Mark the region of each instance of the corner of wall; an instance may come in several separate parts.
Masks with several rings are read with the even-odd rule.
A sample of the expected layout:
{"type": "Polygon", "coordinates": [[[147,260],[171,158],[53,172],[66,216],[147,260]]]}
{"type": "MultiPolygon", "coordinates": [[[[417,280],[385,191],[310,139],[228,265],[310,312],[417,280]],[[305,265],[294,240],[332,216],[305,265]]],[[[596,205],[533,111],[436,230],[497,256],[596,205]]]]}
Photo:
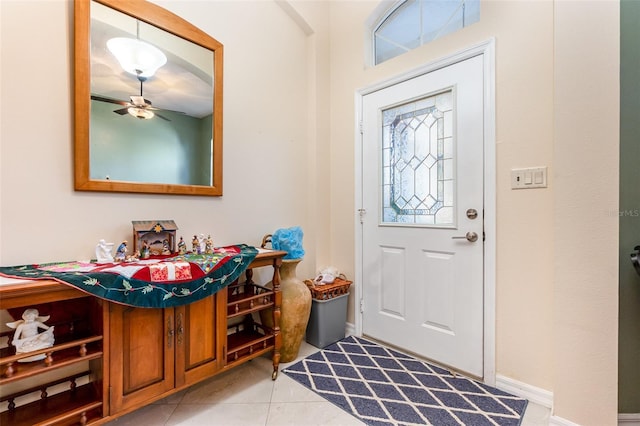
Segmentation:
{"type": "Polygon", "coordinates": [[[619,59],[619,2],[573,2],[555,1],[554,6],[554,232],[555,265],[553,330],[554,334],[554,416],[551,424],[572,425],[571,421],[594,425],[612,425],[617,421],[618,341],[618,217],[609,212],[618,210],[619,202],[619,59]],[[598,404],[584,404],[595,400],[598,404]],[[602,30],[593,32],[595,26],[602,30]]]}

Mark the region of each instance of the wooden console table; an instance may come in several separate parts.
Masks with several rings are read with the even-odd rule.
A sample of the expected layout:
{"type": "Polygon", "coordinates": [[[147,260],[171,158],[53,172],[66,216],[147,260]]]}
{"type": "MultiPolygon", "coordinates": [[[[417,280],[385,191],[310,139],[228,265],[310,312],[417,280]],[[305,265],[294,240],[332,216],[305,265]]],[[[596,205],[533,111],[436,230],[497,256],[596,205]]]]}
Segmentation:
{"type": "MultiPolygon", "coordinates": [[[[17,320],[26,308],[37,308],[41,315],[51,315],[47,324],[55,326],[55,343],[53,347],[18,355],[11,345],[0,350],[0,387],[4,388],[0,400],[8,403],[9,409],[0,414],[0,424],[35,425],[101,424],[186,388],[198,382],[271,351],[273,363],[272,380],[277,377],[280,358],[280,315],[281,301],[279,269],[286,251],[261,250],[245,272],[246,281],[238,280],[219,292],[191,304],[164,309],[131,307],[106,301],[56,281],[44,280],[33,281],[0,279],[0,309],[6,310],[17,320]],[[257,284],[253,280],[253,268],[273,267],[272,288],[257,284]],[[254,314],[266,308],[273,308],[274,328],[268,328],[254,320],[254,314]],[[42,352],[46,357],[41,361],[21,363],[20,359],[42,352]],[[21,406],[16,403],[17,398],[34,395],[36,399],[21,406]],[[53,386],[65,386],[67,390],[54,394],[53,386]]],[[[14,332],[2,332],[0,336],[10,340],[14,332]]]]}

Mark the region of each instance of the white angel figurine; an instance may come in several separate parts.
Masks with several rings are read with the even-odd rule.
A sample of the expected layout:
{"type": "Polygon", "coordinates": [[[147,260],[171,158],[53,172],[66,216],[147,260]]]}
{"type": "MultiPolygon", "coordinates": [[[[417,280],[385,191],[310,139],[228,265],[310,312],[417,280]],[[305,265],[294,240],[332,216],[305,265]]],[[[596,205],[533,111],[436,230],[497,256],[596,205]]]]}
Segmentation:
{"type": "Polygon", "coordinates": [[[206,253],[206,239],[203,233],[201,233],[199,237],[199,254],[203,254],[206,253]]]}
{"type": "Polygon", "coordinates": [[[109,243],[102,239],[101,239],[96,247],[96,255],[97,263],[113,263],[114,259],[112,254],[112,250],[115,243],[109,243]]]}
{"type": "MultiPolygon", "coordinates": [[[[54,327],[45,325],[44,322],[48,320],[51,316],[39,316],[38,309],[26,309],[21,317],[24,319],[6,324],[11,328],[16,330],[13,339],[11,343],[16,347],[16,353],[27,353],[33,351],[50,347],[54,345],[54,334],[53,336],[54,327]],[[44,329],[45,331],[41,333],[38,332],[39,329],[44,329]]],[[[46,358],[44,354],[25,359],[21,359],[20,362],[33,361],[46,358]]]]}

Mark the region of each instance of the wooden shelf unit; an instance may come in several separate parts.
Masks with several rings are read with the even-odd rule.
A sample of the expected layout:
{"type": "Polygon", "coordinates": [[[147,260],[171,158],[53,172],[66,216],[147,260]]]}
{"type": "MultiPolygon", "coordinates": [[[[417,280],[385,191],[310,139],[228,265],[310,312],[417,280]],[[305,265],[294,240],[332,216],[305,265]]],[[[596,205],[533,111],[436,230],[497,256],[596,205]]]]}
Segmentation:
{"type": "Polygon", "coordinates": [[[266,287],[245,282],[231,285],[228,289],[227,316],[229,319],[255,312],[258,312],[266,308],[273,307],[275,302],[274,291],[266,287]]]}
{"type": "MultiPolygon", "coordinates": [[[[257,357],[274,349],[275,343],[275,331],[256,322],[250,320],[231,327],[232,332],[227,335],[228,348],[226,356],[227,367],[231,367],[257,357]]],[[[274,367],[274,373],[273,380],[277,375],[277,367],[274,367]]]]}
{"type": "MultiPolygon", "coordinates": [[[[280,355],[280,317],[281,301],[279,269],[286,252],[270,250],[260,252],[245,272],[245,282],[237,282],[213,295],[188,305],[162,309],[136,308],[108,302],[52,280],[24,281],[0,285],[0,309],[5,309],[17,320],[26,308],[38,308],[41,315],[52,315],[46,324],[55,326],[55,343],[53,347],[18,355],[12,346],[0,350],[0,385],[21,388],[0,397],[0,401],[8,403],[10,409],[0,413],[0,424],[16,426],[49,425],[100,425],[259,356],[272,352],[273,368],[272,379],[277,378],[280,355]],[[253,268],[273,267],[272,288],[257,284],[253,280],[253,268]],[[265,309],[272,309],[274,322],[272,329],[254,321],[253,316],[265,309]],[[66,373],[62,368],[85,362],[88,368],[81,373],[66,373]],[[44,360],[21,364],[18,359],[44,353],[44,360]],[[60,377],[43,379],[43,373],[60,370],[60,377]],[[49,395],[49,389],[64,387],[66,382],[68,387],[58,393],[49,395]],[[16,401],[26,396],[31,397],[31,401],[19,405],[16,401]],[[229,327],[229,319],[242,322],[229,327]],[[78,379],[84,380],[82,385],[77,385],[78,379]]],[[[13,333],[1,333],[0,337],[11,337],[13,333]]]]}
{"type": "Polygon", "coordinates": [[[0,365],[3,369],[3,373],[0,377],[0,385],[24,379],[41,373],[73,364],[79,362],[102,358],[103,354],[101,344],[103,337],[100,335],[74,341],[63,344],[55,344],[52,347],[23,354],[10,355],[9,353],[15,351],[10,348],[5,348],[0,351],[0,365]],[[44,354],[46,358],[41,361],[20,363],[19,360],[39,354],[44,354]]]}
{"type": "Polygon", "coordinates": [[[87,384],[49,397],[44,400],[35,401],[22,406],[17,409],[0,413],[0,424],[4,425],[19,426],[62,425],[89,424],[94,423],[102,419],[102,412],[103,404],[100,397],[101,391],[91,384],[87,384]]]}
{"type": "Polygon", "coordinates": [[[281,301],[280,282],[279,270],[286,252],[282,251],[266,251],[259,253],[245,273],[246,280],[243,282],[237,281],[227,288],[227,320],[231,319],[242,318],[242,322],[236,322],[228,326],[227,333],[227,344],[225,348],[225,368],[234,367],[273,350],[273,368],[272,379],[275,380],[278,374],[281,342],[280,329],[281,301]],[[256,284],[253,280],[253,269],[261,267],[273,267],[272,288],[256,284]],[[254,315],[266,309],[270,309],[273,314],[273,329],[261,324],[254,319],[254,315]]]}
{"type": "MultiPolygon", "coordinates": [[[[55,344],[51,347],[17,355],[12,345],[0,350],[0,386],[11,384],[20,389],[4,395],[0,400],[8,402],[8,410],[0,413],[0,424],[15,425],[62,425],[95,423],[105,416],[105,384],[103,380],[104,370],[109,365],[104,355],[105,342],[102,331],[108,321],[106,302],[54,281],[38,281],[33,283],[0,286],[0,309],[6,309],[14,319],[19,319],[24,309],[35,308],[42,315],[50,315],[47,325],[55,326],[55,344]],[[88,369],[84,373],[69,375],[63,368],[86,363],[88,369]],[[69,383],[66,390],[50,395],[52,387],[69,383]],[[29,362],[19,360],[39,354],[44,355],[45,359],[29,362]],[[15,401],[26,396],[32,401],[18,406],[15,401]],[[77,387],[77,378],[85,378],[87,383],[77,387]],[[30,387],[20,386],[26,379],[30,380],[30,387]],[[45,380],[43,373],[50,373],[45,380]]],[[[13,333],[2,333],[10,339],[13,333]]]]}

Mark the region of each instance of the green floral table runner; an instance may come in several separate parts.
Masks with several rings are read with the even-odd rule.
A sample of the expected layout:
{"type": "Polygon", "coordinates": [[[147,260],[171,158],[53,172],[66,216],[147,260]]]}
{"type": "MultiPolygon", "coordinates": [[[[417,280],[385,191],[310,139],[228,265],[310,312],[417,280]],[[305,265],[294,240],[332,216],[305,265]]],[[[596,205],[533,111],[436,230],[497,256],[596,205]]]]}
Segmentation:
{"type": "Polygon", "coordinates": [[[160,308],[179,306],[195,302],[217,292],[238,279],[258,254],[257,248],[243,244],[223,247],[216,248],[212,254],[191,254],[119,263],[100,263],[76,261],[4,267],[0,267],[0,275],[10,278],[43,279],[52,279],[98,297],[114,302],[137,307],[160,308]]]}

